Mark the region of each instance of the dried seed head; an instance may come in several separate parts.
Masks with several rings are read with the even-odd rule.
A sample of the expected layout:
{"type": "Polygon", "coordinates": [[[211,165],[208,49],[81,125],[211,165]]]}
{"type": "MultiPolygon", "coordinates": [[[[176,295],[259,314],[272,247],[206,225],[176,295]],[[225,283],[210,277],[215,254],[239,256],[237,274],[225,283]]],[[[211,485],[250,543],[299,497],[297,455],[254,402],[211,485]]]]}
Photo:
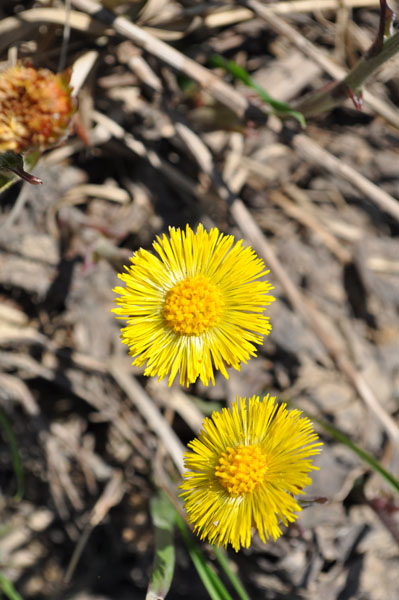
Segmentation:
{"type": "Polygon", "coordinates": [[[35,150],[43,150],[55,144],[64,136],[76,109],[75,100],[71,96],[72,89],[69,84],[71,73],[70,69],[58,74],[53,73],[47,69],[36,69],[31,66],[20,64],[0,72],[0,152],[12,151],[18,153],[35,150]]]}

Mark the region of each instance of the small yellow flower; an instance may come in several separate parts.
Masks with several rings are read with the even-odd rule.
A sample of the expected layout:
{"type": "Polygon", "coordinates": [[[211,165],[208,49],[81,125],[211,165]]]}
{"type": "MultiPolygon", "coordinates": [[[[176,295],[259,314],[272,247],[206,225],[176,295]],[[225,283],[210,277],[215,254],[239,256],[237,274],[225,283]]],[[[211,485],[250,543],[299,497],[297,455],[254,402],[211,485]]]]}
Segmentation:
{"type": "Polygon", "coordinates": [[[199,377],[206,386],[210,379],[214,385],[214,369],[219,370],[228,379],[227,366],[240,370],[240,364],[256,354],[256,347],[271,330],[269,319],[262,314],[265,307],[275,299],[267,293],[273,288],[267,281],[260,280],[266,273],[264,264],[250,247],[244,249],[242,240],[234,244],[234,236],[221,234],[215,227],[207,233],[200,223],[195,234],[187,224],[185,232],[174,228],[169,228],[170,240],[165,234],[152,244],[160,258],[143,249],[138,250],[131,259],[132,265],[119,275],[127,287],[116,287],[114,291],[121,296],[115,300],[120,306],[113,311],[121,318],[128,318],[128,325],[122,329],[122,341],[130,347],[130,353],[135,359],[133,364],[140,366],[146,365],[145,375],[158,375],[160,380],[168,374],[170,386],[180,369],[180,381],[182,385],[193,383],[199,377]]]}
{"type": "Polygon", "coordinates": [[[63,137],[75,111],[75,101],[71,96],[72,89],[69,85],[71,73],[70,69],[58,74],[53,73],[47,69],[36,69],[31,66],[20,63],[15,66],[0,72],[0,152],[12,151],[18,154],[29,151],[45,149],[55,144],[63,137]]]}
{"type": "Polygon", "coordinates": [[[211,418],[205,419],[199,437],[187,444],[192,451],[185,454],[185,466],[188,470],[183,476],[185,480],[181,487],[188,518],[201,538],[225,547],[230,543],[237,552],[242,547],[250,547],[252,528],[256,529],[263,543],[271,536],[275,541],[281,534],[280,521],[286,526],[298,518],[294,511],[302,510],[292,495],[304,493],[303,488],[312,482],[307,473],[316,468],[309,457],[319,453],[321,444],[311,422],[297,410],[287,411],[286,404],[278,405],[268,395],[261,401],[254,395],[247,403],[246,398],[237,399],[232,408],[213,413],[211,418]]]}

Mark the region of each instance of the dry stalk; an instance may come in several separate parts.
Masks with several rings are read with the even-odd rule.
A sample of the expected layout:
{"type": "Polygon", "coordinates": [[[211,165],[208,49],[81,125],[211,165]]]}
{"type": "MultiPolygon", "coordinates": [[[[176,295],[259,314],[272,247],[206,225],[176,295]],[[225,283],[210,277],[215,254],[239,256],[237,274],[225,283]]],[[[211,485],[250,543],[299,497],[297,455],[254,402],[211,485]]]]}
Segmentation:
{"type": "MultiPolygon", "coordinates": [[[[283,15],[286,14],[303,13],[317,11],[339,10],[340,6],[348,10],[352,8],[378,6],[380,0],[323,0],[322,8],[320,5],[320,0],[292,0],[288,1],[269,2],[267,8],[274,13],[283,15]]],[[[211,28],[223,27],[250,20],[254,18],[253,11],[244,7],[229,6],[217,7],[212,11],[205,3],[199,6],[195,6],[183,9],[182,14],[184,18],[197,16],[202,18],[201,23],[205,26],[211,28]]]]}
{"type": "Polygon", "coordinates": [[[359,173],[352,167],[334,156],[304,134],[300,134],[295,137],[293,144],[298,152],[298,156],[304,157],[311,162],[348,181],[381,209],[389,214],[395,219],[399,221],[399,202],[378,186],[368,179],[359,173]]]}
{"type": "Polygon", "coordinates": [[[151,398],[133,376],[114,362],[111,366],[110,370],[111,374],[115,380],[146,421],[151,429],[163,443],[178,470],[181,474],[184,470],[183,455],[185,449],[180,440],[172,429],[167,423],[151,398]]]}

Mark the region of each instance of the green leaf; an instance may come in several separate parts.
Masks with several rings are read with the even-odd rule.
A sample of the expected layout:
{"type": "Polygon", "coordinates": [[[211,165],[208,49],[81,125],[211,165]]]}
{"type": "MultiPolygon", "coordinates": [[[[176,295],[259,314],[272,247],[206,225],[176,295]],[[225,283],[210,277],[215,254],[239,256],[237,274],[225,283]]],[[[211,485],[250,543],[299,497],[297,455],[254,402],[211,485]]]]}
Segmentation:
{"type": "Polygon", "coordinates": [[[166,596],[170,588],[174,571],[175,559],[174,539],[173,538],[175,522],[175,511],[165,494],[161,493],[150,501],[150,510],[155,530],[155,556],[152,577],[147,591],[146,600],[163,600],[166,596]]]}
{"type": "Polygon", "coordinates": [[[234,78],[239,80],[249,87],[255,90],[261,99],[272,107],[276,115],[283,117],[286,116],[290,116],[298,120],[302,127],[307,126],[303,114],[291,108],[289,104],[274,99],[260,86],[252,79],[248,72],[233,61],[224,59],[221,55],[215,54],[210,57],[209,62],[214,66],[221,67],[231,74],[234,78]]]}
{"type": "Polygon", "coordinates": [[[1,573],[0,574],[0,589],[6,596],[9,600],[23,600],[23,599],[20,595],[15,589],[12,583],[1,573]]]}
{"type": "Polygon", "coordinates": [[[0,426],[3,430],[4,436],[10,449],[13,468],[17,479],[17,491],[15,496],[15,500],[18,501],[22,498],[24,489],[24,478],[22,464],[18,446],[13,431],[3,410],[0,407],[0,426]]]}

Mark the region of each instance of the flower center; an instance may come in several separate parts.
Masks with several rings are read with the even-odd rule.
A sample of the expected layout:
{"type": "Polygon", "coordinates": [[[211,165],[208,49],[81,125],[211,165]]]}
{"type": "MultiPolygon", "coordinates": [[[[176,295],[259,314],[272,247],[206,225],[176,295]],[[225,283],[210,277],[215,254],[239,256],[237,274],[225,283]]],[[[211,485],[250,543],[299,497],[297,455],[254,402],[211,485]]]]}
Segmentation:
{"type": "Polygon", "coordinates": [[[174,286],[168,293],[165,301],[163,313],[166,321],[170,328],[175,332],[182,335],[198,335],[208,330],[218,322],[221,315],[224,303],[219,288],[202,275],[193,277],[189,277],[174,286]]]}
{"type": "Polygon", "coordinates": [[[259,483],[263,480],[267,470],[267,463],[266,458],[259,447],[251,445],[247,446],[241,445],[233,449],[229,447],[222,453],[215,471],[215,474],[222,486],[232,495],[239,495],[252,492],[259,483]]]}

